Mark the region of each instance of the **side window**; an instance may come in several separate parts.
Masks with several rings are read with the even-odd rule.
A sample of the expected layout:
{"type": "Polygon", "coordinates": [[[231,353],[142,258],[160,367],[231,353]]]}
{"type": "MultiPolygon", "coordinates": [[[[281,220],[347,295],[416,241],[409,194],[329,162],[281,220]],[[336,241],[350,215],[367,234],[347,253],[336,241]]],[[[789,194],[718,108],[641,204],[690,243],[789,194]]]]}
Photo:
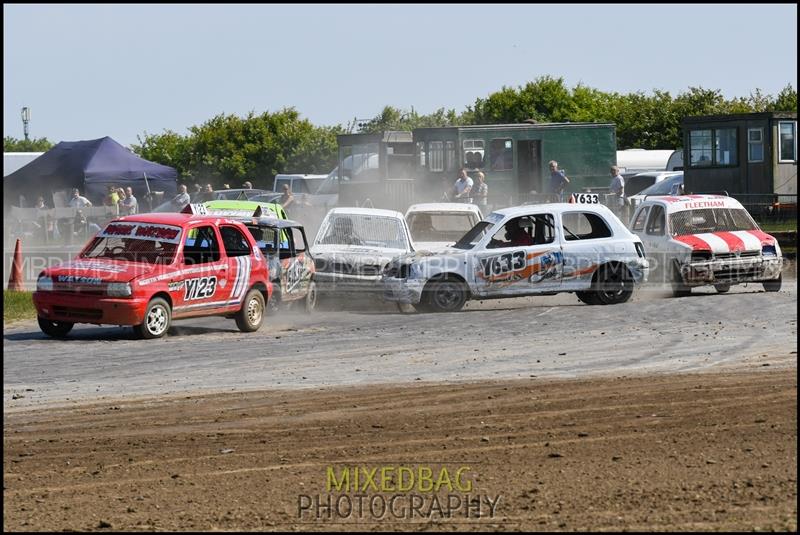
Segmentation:
{"type": "Polygon", "coordinates": [[[293,228],[289,229],[286,229],[291,231],[293,239],[294,249],[296,253],[306,252],[307,248],[307,245],[304,238],[303,233],[299,228],[293,228]]]}
{"type": "Polygon", "coordinates": [[[796,161],[796,132],[797,122],[779,122],[779,161],[783,162],[788,161],[796,161]]]}
{"type": "Polygon", "coordinates": [[[567,212],[562,215],[562,225],[564,233],[564,237],[566,241],[607,238],[613,236],[610,228],[602,217],[594,213],[586,212],[567,212]]]}
{"type": "Polygon", "coordinates": [[[456,150],[454,141],[446,141],[445,148],[445,163],[446,171],[451,171],[455,170],[456,166],[456,150]]]}
{"type": "Polygon", "coordinates": [[[550,214],[537,214],[535,215],[523,216],[509,220],[501,229],[497,231],[488,244],[486,248],[496,248],[541,245],[554,242],[554,217],[550,214]]]}
{"type": "Polygon", "coordinates": [[[220,249],[218,240],[214,228],[210,226],[204,226],[191,229],[186,236],[183,253],[184,257],[184,263],[188,265],[216,262],[220,259],[220,249]]]}
{"type": "Polygon", "coordinates": [[[277,234],[273,228],[263,227],[256,225],[248,225],[248,229],[256,242],[258,248],[266,254],[273,254],[277,249],[277,234]]]}
{"type": "Polygon", "coordinates": [[[644,227],[648,212],[649,212],[650,208],[649,206],[644,206],[646,207],[641,208],[637,214],[633,224],[631,230],[636,231],[643,231],[644,227]]]}
{"type": "Polygon", "coordinates": [[[493,139],[490,143],[490,151],[491,169],[500,171],[513,169],[513,143],[511,139],[493,139]]]}
{"type": "Polygon", "coordinates": [[[244,235],[235,227],[225,225],[220,227],[220,231],[227,256],[231,257],[242,256],[248,256],[251,252],[250,246],[244,235]]]}
{"type": "Polygon", "coordinates": [[[665,235],[665,215],[664,208],[659,205],[654,205],[650,211],[650,216],[647,223],[646,233],[652,235],[665,235]]]}
{"type": "Polygon", "coordinates": [[[484,167],[484,161],[485,145],[483,140],[477,139],[472,140],[464,140],[463,143],[464,162],[463,164],[465,167],[474,169],[484,167]]]}
{"type": "Polygon", "coordinates": [[[444,145],[442,141],[431,141],[429,144],[429,169],[433,172],[439,172],[444,171],[444,145]]]}

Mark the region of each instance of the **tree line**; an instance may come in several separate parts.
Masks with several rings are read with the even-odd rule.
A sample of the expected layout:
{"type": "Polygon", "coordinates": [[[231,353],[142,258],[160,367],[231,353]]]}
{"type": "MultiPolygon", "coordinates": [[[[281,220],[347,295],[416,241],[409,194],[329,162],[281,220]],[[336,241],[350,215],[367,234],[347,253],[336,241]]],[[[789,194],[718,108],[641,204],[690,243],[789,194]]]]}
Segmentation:
{"type": "MultiPolygon", "coordinates": [[[[569,89],[562,78],[543,76],[520,87],[504,87],[484,98],[479,98],[462,112],[441,108],[429,114],[387,106],[371,120],[358,123],[355,119],[346,125],[315,126],[292,108],[258,114],[251,112],[244,117],[222,113],[197,126],[189,126],[187,136],[168,130],[158,134],[143,134],[131,148],[143,158],[176,168],[183,181],[209,183],[217,187],[227,182],[234,186],[248,179],[257,187],[270,185],[272,177],[279,173],[328,173],[337,163],[336,135],[344,133],[367,133],[428,127],[531,122],[603,122],[616,124],[618,149],[674,149],[683,145],[679,121],[687,116],[778,111],[797,112],[797,90],[789,83],[776,96],[762,94],[758,88],[747,97],[724,98],[720,90],[692,87],[673,97],[668,91],[654,90],[652,94],[604,92],[581,84],[569,89]]],[[[45,151],[53,146],[46,138],[29,141],[4,137],[4,151],[45,151]]]]}

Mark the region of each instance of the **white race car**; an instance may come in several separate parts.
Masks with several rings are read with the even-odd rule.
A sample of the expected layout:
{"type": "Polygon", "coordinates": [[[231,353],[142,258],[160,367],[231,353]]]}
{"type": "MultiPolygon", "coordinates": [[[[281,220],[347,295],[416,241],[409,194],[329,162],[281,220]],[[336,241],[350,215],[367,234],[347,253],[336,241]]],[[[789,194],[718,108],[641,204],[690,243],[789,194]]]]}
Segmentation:
{"type": "Polygon", "coordinates": [[[336,291],[381,291],[380,280],[385,267],[396,256],[408,253],[414,250],[406,221],[401,213],[389,210],[361,208],[334,208],[329,211],[322,222],[311,250],[312,255],[315,259],[317,288],[319,293],[328,293],[336,291]]]}
{"type": "Polygon", "coordinates": [[[406,213],[405,218],[410,229],[415,249],[428,251],[439,252],[452,245],[484,217],[476,204],[454,203],[424,203],[410,206],[406,213]]]}
{"type": "Polygon", "coordinates": [[[646,280],[648,266],[641,240],[630,232],[606,206],[559,203],[513,207],[493,212],[469,231],[451,248],[439,254],[420,252],[395,258],[383,274],[385,300],[411,304],[419,311],[459,311],[468,299],[500,298],[573,291],[586,304],[612,304],[626,302],[631,296],[635,284],[646,280]]]}
{"type": "Polygon", "coordinates": [[[688,295],[693,287],[713,284],[719,293],[728,291],[731,285],[748,282],[761,282],[766,291],[778,291],[781,286],[782,256],[777,240],[761,230],[744,207],[735,198],[719,195],[648,196],[640,203],[631,221],[631,228],[643,241],[654,272],[654,279],[671,283],[674,296],[688,295]]]}

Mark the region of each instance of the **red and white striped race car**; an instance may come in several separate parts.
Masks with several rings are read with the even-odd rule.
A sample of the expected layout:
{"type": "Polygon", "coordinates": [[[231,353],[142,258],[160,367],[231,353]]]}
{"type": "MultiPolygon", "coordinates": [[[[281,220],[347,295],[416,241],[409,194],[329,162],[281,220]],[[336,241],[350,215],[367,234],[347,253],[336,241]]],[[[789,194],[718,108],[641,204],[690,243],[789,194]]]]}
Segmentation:
{"type": "Polygon", "coordinates": [[[761,230],[745,208],[735,198],[719,195],[685,195],[646,197],[637,208],[631,220],[630,229],[642,239],[651,268],[651,280],[664,280],[672,284],[674,296],[688,295],[694,286],[713,285],[721,293],[728,291],[731,285],[748,282],[761,282],[766,291],[778,291],[781,286],[782,255],[777,239],[761,230]]]}

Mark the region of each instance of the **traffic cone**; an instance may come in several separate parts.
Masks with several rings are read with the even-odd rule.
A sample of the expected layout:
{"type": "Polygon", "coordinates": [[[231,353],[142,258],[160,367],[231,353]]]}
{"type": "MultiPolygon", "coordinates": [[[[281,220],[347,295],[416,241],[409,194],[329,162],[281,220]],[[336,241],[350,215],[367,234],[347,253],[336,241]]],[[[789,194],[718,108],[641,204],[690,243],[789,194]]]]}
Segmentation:
{"type": "Polygon", "coordinates": [[[17,238],[15,248],[12,268],[8,284],[8,291],[24,291],[23,282],[21,246],[21,239],[17,238]]]}

